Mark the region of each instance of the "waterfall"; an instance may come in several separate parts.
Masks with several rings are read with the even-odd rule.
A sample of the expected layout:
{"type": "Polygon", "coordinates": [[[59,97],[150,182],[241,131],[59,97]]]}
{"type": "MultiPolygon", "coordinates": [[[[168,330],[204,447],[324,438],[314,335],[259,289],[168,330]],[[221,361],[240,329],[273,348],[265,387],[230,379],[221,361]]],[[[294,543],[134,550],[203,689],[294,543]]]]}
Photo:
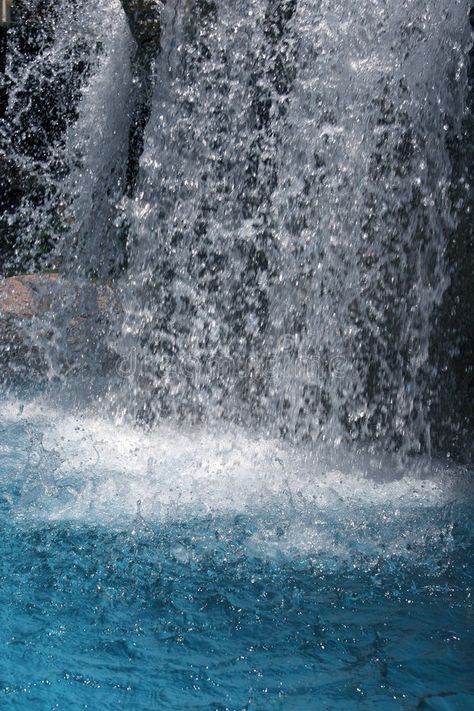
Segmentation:
{"type": "MultiPolygon", "coordinates": [[[[154,70],[155,89],[134,196],[124,197],[128,124],[134,96],[129,64],[132,43],[118,0],[101,7],[85,2],[86,12],[71,25],[73,38],[87,34],[89,63],[73,119],[65,129],[59,148],[63,170],[41,205],[30,208],[31,226],[51,215],[51,201],[64,205],[60,227],[47,223],[54,242],[46,258],[70,278],[109,280],[114,302],[110,321],[94,338],[115,357],[99,400],[119,416],[150,424],[164,417],[212,423],[222,419],[298,441],[375,442],[386,448],[414,452],[431,450],[430,409],[437,375],[430,357],[436,316],[450,280],[445,254],[448,235],[456,228],[450,146],[460,138],[467,94],[468,12],[466,0],[404,0],[394,5],[383,0],[365,0],[351,5],[335,0],[242,0],[237,4],[206,0],[169,0],[162,12],[162,49],[154,70]]],[[[64,332],[76,304],[65,298],[61,317],[53,316],[54,346],[47,345],[51,375],[65,346],[64,332]]],[[[58,24],[51,52],[59,52],[66,42],[58,24]]],[[[55,161],[48,157],[48,176],[55,161]]]]}
{"type": "Polygon", "coordinates": [[[163,48],[136,196],[129,206],[131,226],[129,267],[120,284],[124,305],[120,336],[113,345],[125,360],[133,353],[133,371],[124,394],[113,381],[113,397],[122,401],[124,409],[148,420],[169,413],[194,417],[226,417],[300,438],[373,439],[414,450],[429,449],[430,345],[434,313],[442,300],[449,278],[444,258],[446,235],[455,222],[450,200],[451,170],[447,138],[459,134],[466,94],[465,49],[459,30],[465,23],[466,3],[406,1],[395,7],[384,2],[362,2],[349,9],[346,3],[272,0],[225,5],[210,2],[169,3],[164,19],[163,48]]]}
{"type": "Polygon", "coordinates": [[[86,1],[73,4],[63,0],[52,7],[44,6],[34,0],[19,4],[20,20],[9,31],[7,68],[2,80],[8,89],[8,104],[0,124],[0,151],[7,196],[2,223],[14,234],[14,249],[2,248],[3,266],[7,271],[39,268],[58,268],[75,271],[84,258],[77,250],[91,253],[88,237],[94,238],[102,230],[91,227],[89,223],[105,223],[108,218],[107,198],[111,203],[113,181],[105,174],[117,172],[113,137],[120,134],[120,124],[126,123],[127,107],[123,88],[129,76],[126,59],[127,29],[118,1],[99,7],[86,1]],[[21,193],[20,206],[15,195],[9,203],[8,191],[21,193]],[[121,102],[114,117],[113,97],[121,102]],[[73,257],[67,251],[67,244],[74,245],[73,257]]]}
{"type": "MultiPolygon", "coordinates": [[[[60,378],[67,385],[69,375],[81,370],[86,380],[94,379],[94,371],[99,371],[103,360],[104,323],[97,313],[97,300],[93,282],[99,280],[102,285],[99,302],[108,301],[105,281],[121,261],[119,203],[124,192],[130,114],[133,90],[129,58],[133,44],[119,0],[101,4],[85,2],[73,4],[65,0],[58,5],[43,8],[34,0],[29,0],[22,9],[21,21],[10,30],[8,67],[5,76],[9,89],[9,102],[0,125],[0,157],[12,172],[10,184],[24,192],[19,205],[17,200],[4,211],[3,220],[14,237],[12,254],[3,244],[4,271],[11,273],[27,271],[59,272],[59,280],[48,286],[47,301],[52,299],[53,307],[36,319],[15,326],[31,350],[39,349],[44,356],[41,371],[49,380],[60,378]]],[[[34,357],[26,367],[33,369],[34,357]]],[[[71,389],[79,385],[76,379],[71,389]]]]}

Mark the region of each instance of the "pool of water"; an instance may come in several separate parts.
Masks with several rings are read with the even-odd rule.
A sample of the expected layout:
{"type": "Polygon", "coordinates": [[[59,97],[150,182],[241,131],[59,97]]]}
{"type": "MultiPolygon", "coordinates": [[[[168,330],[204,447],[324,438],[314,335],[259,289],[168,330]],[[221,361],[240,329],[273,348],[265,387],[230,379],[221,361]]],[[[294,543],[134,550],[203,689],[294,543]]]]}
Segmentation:
{"type": "Polygon", "coordinates": [[[472,472],[444,464],[406,468],[368,455],[338,457],[293,450],[267,438],[254,438],[241,431],[217,432],[163,428],[147,433],[96,417],[67,415],[36,400],[22,405],[13,400],[1,403],[0,451],[1,523],[0,550],[0,708],[10,709],[75,709],[149,711],[153,709],[266,710],[275,709],[474,709],[472,584],[473,578],[472,472]]]}

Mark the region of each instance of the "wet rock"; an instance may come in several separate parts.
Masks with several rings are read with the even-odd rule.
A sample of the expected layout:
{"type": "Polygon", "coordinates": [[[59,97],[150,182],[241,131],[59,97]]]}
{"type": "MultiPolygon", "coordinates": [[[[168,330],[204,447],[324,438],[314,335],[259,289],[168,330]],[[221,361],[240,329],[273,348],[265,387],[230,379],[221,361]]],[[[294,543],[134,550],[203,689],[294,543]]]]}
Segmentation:
{"type": "Polygon", "coordinates": [[[110,286],[62,278],[55,272],[43,274],[29,274],[5,278],[0,283],[0,381],[39,379],[46,371],[45,350],[51,350],[49,354],[62,372],[77,370],[81,367],[97,367],[112,361],[104,340],[109,314],[113,312],[113,292],[110,286]]]}
{"type": "Polygon", "coordinates": [[[51,285],[57,282],[57,274],[46,275],[25,275],[8,278],[0,281],[0,356],[1,380],[6,381],[16,378],[34,378],[41,369],[42,361],[39,350],[31,345],[23,330],[25,320],[30,320],[36,315],[47,310],[50,306],[51,300],[49,296],[51,285]]]}
{"type": "Polygon", "coordinates": [[[126,173],[127,194],[131,198],[135,191],[140,157],[143,151],[145,129],[150,116],[154,84],[154,63],[161,49],[161,12],[164,4],[158,0],[120,0],[127,16],[131,32],[136,44],[136,51],[132,61],[132,69],[136,90],[135,106],[132,113],[129,136],[129,142],[128,161],[126,173]]]}
{"type": "Polygon", "coordinates": [[[157,56],[160,50],[161,26],[161,11],[164,4],[158,0],[121,0],[123,7],[128,19],[131,32],[138,46],[140,53],[149,59],[157,56]]]}
{"type": "Polygon", "coordinates": [[[52,274],[36,275],[34,274],[17,276],[4,279],[0,286],[0,314],[4,317],[12,316],[10,317],[30,318],[47,310],[51,306],[52,296],[52,287],[57,284],[58,276],[57,272],[52,274]]]}
{"type": "Polygon", "coordinates": [[[90,310],[105,315],[111,306],[113,295],[111,287],[107,285],[98,285],[92,281],[83,282],[63,279],[55,272],[43,274],[28,274],[9,277],[0,281],[0,318],[11,316],[25,319],[43,315],[50,310],[57,311],[66,303],[72,308],[77,310],[86,299],[90,310]]]}

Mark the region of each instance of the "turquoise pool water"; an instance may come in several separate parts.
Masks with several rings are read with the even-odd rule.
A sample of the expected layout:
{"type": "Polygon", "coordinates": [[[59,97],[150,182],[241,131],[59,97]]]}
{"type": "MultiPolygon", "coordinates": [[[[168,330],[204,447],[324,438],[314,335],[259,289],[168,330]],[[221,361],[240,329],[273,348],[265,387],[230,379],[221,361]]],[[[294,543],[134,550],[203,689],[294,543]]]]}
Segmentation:
{"type": "Polygon", "coordinates": [[[385,476],[363,473],[375,463],[330,465],[321,457],[304,457],[273,442],[249,438],[242,432],[213,435],[203,432],[162,430],[147,434],[96,419],[74,418],[36,406],[20,408],[13,402],[3,406],[0,439],[1,526],[0,625],[0,709],[75,709],[149,711],[156,709],[270,710],[369,709],[474,709],[472,584],[474,574],[471,473],[439,465],[431,473],[386,471],[385,476]]]}

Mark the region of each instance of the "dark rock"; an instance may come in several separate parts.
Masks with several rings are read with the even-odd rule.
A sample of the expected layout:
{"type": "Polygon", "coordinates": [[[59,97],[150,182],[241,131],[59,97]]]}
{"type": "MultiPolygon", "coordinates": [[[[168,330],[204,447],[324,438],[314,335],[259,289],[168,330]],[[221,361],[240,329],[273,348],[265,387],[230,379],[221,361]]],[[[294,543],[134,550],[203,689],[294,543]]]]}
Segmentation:
{"type": "Polygon", "coordinates": [[[123,7],[128,19],[131,32],[137,44],[140,54],[148,60],[157,56],[160,50],[161,26],[161,12],[163,3],[156,0],[121,0],[123,7]]]}
{"type": "Polygon", "coordinates": [[[154,84],[154,62],[160,52],[161,44],[161,11],[164,4],[158,0],[120,0],[127,16],[132,36],[136,43],[136,50],[132,62],[132,69],[137,90],[136,97],[130,124],[128,161],[126,174],[127,194],[132,197],[135,189],[139,165],[139,160],[143,150],[144,132],[150,116],[154,84]]]}

